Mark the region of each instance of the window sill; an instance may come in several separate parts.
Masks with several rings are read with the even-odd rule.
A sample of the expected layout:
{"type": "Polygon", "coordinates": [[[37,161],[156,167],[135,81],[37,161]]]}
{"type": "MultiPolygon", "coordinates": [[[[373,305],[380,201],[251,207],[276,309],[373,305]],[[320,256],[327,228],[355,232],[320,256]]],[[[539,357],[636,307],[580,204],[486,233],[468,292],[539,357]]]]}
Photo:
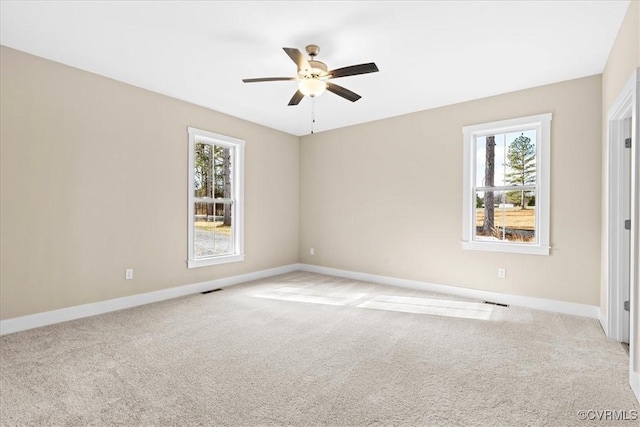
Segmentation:
{"type": "Polygon", "coordinates": [[[232,254],[234,255],[217,256],[215,257],[205,258],[194,260],[188,260],[187,265],[189,269],[209,266],[229,263],[236,262],[244,261],[244,254],[232,254]]]}
{"type": "Polygon", "coordinates": [[[474,242],[464,241],[462,243],[462,248],[466,250],[471,250],[508,253],[541,255],[550,255],[550,246],[532,245],[528,245],[509,243],[474,242]]]}

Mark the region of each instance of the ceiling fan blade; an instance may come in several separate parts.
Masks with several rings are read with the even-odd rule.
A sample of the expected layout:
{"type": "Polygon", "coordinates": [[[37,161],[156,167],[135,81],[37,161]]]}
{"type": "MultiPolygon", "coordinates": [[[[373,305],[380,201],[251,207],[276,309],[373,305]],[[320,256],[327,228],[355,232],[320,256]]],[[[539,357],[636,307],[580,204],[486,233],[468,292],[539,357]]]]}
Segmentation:
{"type": "Polygon", "coordinates": [[[308,71],[312,69],[309,63],[302,53],[298,49],[294,48],[290,48],[284,47],[283,49],[287,54],[296,64],[299,70],[306,70],[308,71]]]}
{"type": "Polygon", "coordinates": [[[245,83],[258,82],[281,81],[285,81],[296,80],[298,79],[294,77],[270,77],[268,78],[257,78],[245,79],[241,80],[245,83]]]}
{"type": "Polygon", "coordinates": [[[326,84],[326,90],[327,90],[348,100],[354,102],[361,98],[361,96],[341,86],[328,82],[326,84]]]}
{"type": "Polygon", "coordinates": [[[371,73],[379,71],[375,63],[367,63],[365,64],[360,64],[336,69],[328,72],[331,76],[331,78],[335,78],[371,73]]]}
{"type": "Polygon", "coordinates": [[[293,96],[289,102],[288,106],[293,106],[298,105],[303,98],[304,98],[304,94],[298,90],[293,96]]]}

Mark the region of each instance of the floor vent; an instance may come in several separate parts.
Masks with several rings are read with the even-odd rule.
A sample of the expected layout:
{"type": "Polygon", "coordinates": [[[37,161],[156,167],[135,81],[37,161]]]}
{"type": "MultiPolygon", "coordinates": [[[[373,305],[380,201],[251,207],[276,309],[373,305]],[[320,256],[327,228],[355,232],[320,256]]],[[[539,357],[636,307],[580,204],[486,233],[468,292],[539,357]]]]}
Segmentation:
{"type": "Polygon", "coordinates": [[[222,291],[224,289],[220,288],[218,288],[216,289],[210,290],[201,292],[201,294],[208,294],[214,292],[222,291]]]}
{"type": "Polygon", "coordinates": [[[488,301],[484,301],[485,304],[488,304],[503,307],[509,307],[509,305],[508,304],[504,304],[495,302],[488,301]]]}

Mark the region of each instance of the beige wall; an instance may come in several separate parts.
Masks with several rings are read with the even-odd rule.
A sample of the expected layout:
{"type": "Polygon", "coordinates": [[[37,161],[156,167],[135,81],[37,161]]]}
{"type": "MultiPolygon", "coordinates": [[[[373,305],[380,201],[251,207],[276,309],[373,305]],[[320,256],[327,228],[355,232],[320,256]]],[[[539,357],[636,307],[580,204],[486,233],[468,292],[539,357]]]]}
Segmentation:
{"type": "MultiPolygon", "coordinates": [[[[607,260],[608,247],[607,242],[608,217],[607,215],[608,199],[607,195],[608,191],[607,118],[609,110],[634,71],[640,64],[640,3],[636,1],[631,1],[628,9],[618,33],[602,75],[602,160],[602,186],[603,190],[602,207],[603,216],[602,231],[602,257],[600,307],[606,317],[608,302],[608,287],[607,278],[609,266],[607,260]]],[[[635,359],[634,364],[636,372],[640,372],[640,328],[636,327],[635,346],[635,359]]],[[[632,320],[638,325],[637,310],[636,319],[632,320]]],[[[636,282],[636,289],[640,289],[640,285],[636,282]]]]}
{"type": "Polygon", "coordinates": [[[235,275],[295,263],[298,258],[298,138],[293,136],[92,74],[2,47],[0,51],[1,75],[1,241],[0,312],[3,319],[235,275]],[[193,126],[246,140],[246,262],[188,270],[185,263],[187,255],[187,126],[193,126]],[[134,280],[124,281],[124,269],[134,267],[134,280]]]}
{"type": "Polygon", "coordinates": [[[303,137],[300,149],[300,201],[301,205],[300,260],[305,263],[407,279],[594,305],[599,304],[601,133],[601,79],[599,75],[430,110],[303,137]],[[461,249],[462,205],[462,126],[548,112],[553,113],[551,149],[551,229],[552,255],[546,256],[477,252],[461,249]],[[499,267],[507,268],[507,279],[499,279],[496,272],[499,267]],[[314,247],[316,254],[309,256],[309,247],[314,247]]]}

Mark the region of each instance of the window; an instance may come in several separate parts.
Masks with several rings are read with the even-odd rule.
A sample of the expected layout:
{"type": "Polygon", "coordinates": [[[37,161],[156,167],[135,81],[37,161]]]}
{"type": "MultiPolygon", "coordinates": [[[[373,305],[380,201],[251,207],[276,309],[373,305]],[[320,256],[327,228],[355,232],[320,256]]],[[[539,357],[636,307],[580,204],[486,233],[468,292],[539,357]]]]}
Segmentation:
{"type": "Polygon", "coordinates": [[[545,255],[549,255],[549,218],[550,182],[549,178],[550,156],[550,131],[551,113],[464,127],[464,170],[463,235],[462,245],[464,249],[545,255]]]}
{"type": "Polygon", "coordinates": [[[189,127],[189,194],[188,215],[189,219],[188,240],[188,268],[240,261],[244,260],[243,243],[243,185],[244,141],[234,138],[189,127]]]}

